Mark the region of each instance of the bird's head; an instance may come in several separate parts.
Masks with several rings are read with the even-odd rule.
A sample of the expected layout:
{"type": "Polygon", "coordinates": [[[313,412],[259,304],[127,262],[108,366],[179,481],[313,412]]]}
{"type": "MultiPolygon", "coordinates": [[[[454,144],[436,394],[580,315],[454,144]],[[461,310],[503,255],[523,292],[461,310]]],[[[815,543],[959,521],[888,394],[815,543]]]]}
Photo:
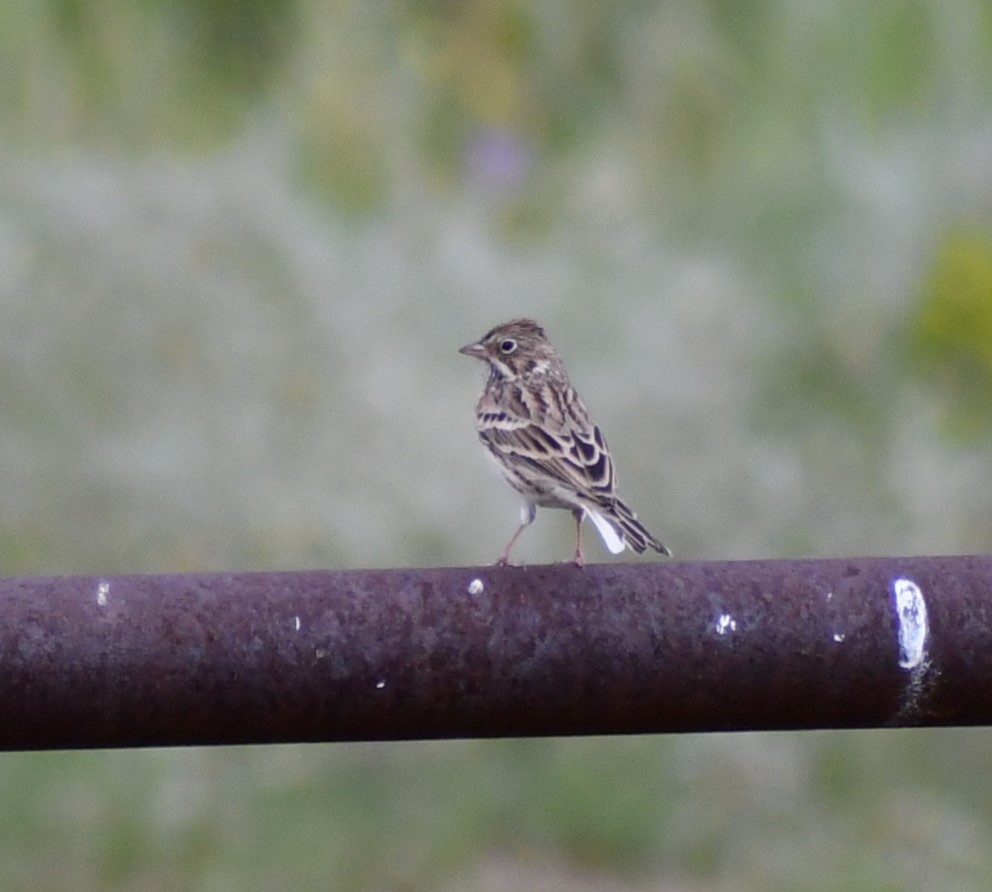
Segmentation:
{"type": "Polygon", "coordinates": [[[486,361],[494,373],[504,380],[510,381],[561,370],[561,360],[540,326],[531,319],[516,319],[493,328],[480,339],[461,348],[460,353],[486,361]]]}

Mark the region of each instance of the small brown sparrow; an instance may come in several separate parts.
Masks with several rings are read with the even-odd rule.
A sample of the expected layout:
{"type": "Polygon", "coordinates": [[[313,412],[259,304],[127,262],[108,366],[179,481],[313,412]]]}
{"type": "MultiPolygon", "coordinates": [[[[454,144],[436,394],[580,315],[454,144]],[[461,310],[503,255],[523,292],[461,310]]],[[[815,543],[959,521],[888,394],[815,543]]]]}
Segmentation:
{"type": "Polygon", "coordinates": [[[621,553],[626,546],[641,554],[649,547],[664,555],[672,552],[649,532],[616,493],[617,477],[605,439],[570,382],[562,360],[540,326],[530,319],[517,319],[496,327],[458,352],[488,362],[489,375],[475,410],[478,435],[503,477],[524,499],[519,526],[496,563],[508,565],[510,551],[523,530],[535,520],[538,507],[570,509],[576,521],[576,548],[573,562],[580,567],[584,564],[581,540],[581,521],[588,515],[611,553],[621,553]]]}

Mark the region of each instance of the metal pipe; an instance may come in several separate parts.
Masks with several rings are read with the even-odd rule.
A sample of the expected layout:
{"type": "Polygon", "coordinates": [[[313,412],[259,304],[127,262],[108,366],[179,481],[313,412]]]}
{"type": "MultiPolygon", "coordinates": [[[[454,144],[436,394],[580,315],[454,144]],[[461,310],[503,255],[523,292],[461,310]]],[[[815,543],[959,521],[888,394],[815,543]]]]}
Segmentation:
{"type": "Polygon", "coordinates": [[[992,724],[992,556],[688,563],[656,563],[394,570],[0,579],[0,749],[20,749],[763,729],[992,724]]]}

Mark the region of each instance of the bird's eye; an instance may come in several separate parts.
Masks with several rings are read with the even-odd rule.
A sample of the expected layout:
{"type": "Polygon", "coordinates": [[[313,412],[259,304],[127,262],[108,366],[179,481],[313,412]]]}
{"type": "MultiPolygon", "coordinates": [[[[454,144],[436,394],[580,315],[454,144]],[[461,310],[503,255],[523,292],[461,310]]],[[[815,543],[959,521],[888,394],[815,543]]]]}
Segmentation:
{"type": "Polygon", "coordinates": [[[502,340],[499,346],[500,351],[504,354],[510,354],[516,350],[517,346],[517,342],[510,338],[502,340]]]}

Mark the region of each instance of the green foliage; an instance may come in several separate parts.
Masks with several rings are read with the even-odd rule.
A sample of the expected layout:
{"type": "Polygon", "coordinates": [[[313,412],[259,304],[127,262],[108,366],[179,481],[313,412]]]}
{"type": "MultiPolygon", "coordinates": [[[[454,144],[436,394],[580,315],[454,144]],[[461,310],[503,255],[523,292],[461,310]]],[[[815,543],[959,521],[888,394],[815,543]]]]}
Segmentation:
{"type": "Polygon", "coordinates": [[[931,266],[924,280],[918,305],[910,320],[914,371],[940,384],[951,407],[947,421],[960,433],[976,433],[987,429],[992,419],[992,232],[974,228],[959,228],[947,234],[938,246],[931,266]]]}
{"type": "Polygon", "coordinates": [[[280,77],[291,56],[297,31],[297,3],[293,0],[251,0],[237,3],[226,0],[198,3],[191,0],[158,0],[91,2],[87,0],[54,0],[36,4],[6,4],[0,11],[0,108],[7,138],[30,146],[57,140],[75,140],[133,150],[165,145],[190,146],[211,144],[232,134],[246,114],[280,77]]]}
{"type": "Polygon", "coordinates": [[[448,190],[480,179],[502,195],[509,230],[541,231],[541,202],[567,203],[569,164],[603,138],[624,146],[652,180],[644,199],[669,205],[690,188],[696,201],[712,189],[712,202],[753,201],[748,181],[755,175],[756,207],[780,216],[776,194],[798,149],[811,150],[824,106],[876,125],[956,89],[949,79],[966,58],[976,82],[991,76],[992,12],[974,8],[973,52],[964,55],[947,39],[938,6],[924,0],[871,5],[844,3],[815,11],[719,0],[693,4],[562,5],[547,2],[367,3],[300,4],[298,0],[90,2],[86,0],[53,0],[46,4],[8,4],[0,10],[0,107],[9,140],[29,144],[72,139],[128,151],[164,145],[198,148],[220,146],[275,104],[292,122],[300,174],[313,193],[353,213],[381,208],[395,186],[396,170],[412,164],[448,190]],[[492,142],[505,149],[502,161],[485,155],[492,142]]]}

